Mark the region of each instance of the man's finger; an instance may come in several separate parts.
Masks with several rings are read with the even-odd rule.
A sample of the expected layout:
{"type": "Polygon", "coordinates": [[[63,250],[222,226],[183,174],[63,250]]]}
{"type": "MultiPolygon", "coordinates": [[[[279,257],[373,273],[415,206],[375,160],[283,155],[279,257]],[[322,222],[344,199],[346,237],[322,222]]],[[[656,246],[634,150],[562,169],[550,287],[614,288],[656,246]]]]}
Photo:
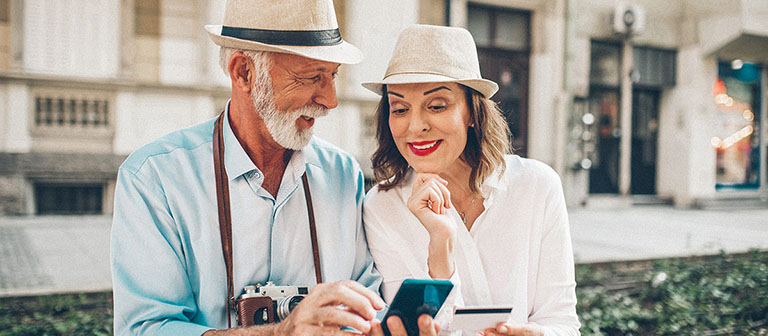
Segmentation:
{"type": "Polygon", "coordinates": [[[369,332],[371,327],[370,322],[364,319],[356,313],[336,307],[327,306],[322,308],[314,310],[312,313],[312,321],[316,324],[322,326],[330,326],[338,329],[342,327],[350,327],[365,333],[369,332]]]}
{"type": "Polygon", "coordinates": [[[355,311],[368,320],[372,320],[376,314],[376,310],[382,310],[385,306],[384,301],[375,293],[366,287],[355,281],[350,280],[346,280],[322,285],[326,288],[321,291],[320,305],[331,305],[335,306],[342,304],[355,311]]]}
{"type": "Polygon", "coordinates": [[[369,333],[367,334],[370,336],[384,336],[383,327],[381,321],[375,320],[371,322],[371,329],[369,333]]]}
{"type": "Polygon", "coordinates": [[[346,286],[367,298],[376,310],[385,309],[386,305],[382,298],[376,293],[356,281],[346,280],[341,283],[346,286]]]}

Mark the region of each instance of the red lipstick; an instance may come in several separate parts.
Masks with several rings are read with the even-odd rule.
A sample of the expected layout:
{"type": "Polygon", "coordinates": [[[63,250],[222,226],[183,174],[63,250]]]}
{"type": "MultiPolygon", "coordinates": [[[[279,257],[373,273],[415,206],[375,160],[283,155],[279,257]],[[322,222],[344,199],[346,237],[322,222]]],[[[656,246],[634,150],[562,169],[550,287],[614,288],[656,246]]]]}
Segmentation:
{"type": "Polygon", "coordinates": [[[431,141],[412,142],[408,143],[409,147],[414,154],[418,156],[425,156],[430,154],[436,150],[442,142],[442,140],[435,140],[431,141]]]}

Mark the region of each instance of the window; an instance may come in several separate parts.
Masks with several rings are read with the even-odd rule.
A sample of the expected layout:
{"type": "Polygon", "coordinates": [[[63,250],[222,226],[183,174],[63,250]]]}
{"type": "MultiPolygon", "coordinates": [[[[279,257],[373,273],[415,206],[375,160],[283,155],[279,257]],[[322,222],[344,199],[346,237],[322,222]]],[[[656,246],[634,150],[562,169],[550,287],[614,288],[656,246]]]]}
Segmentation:
{"type": "Polygon", "coordinates": [[[156,37],[160,35],[160,2],[156,0],[136,0],[135,5],[135,11],[136,15],[135,22],[135,31],[136,35],[152,36],[156,37]]]}
{"type": "Polygon", "coordinates": [[[7,23],[9,20],[10,16],[9,11],[10,13],[10,0],[0,0],[0,23],[7,23]]]}
{"type": "Polygon", "coordinates": [[[527,51],[530,49],[530,35],[529,31],[530,23],[530,14],[527,12],[479,5],[471,4],[468,7],[468,29],[472,34],[478,47],[494,47],[508,50],[527,51]]]}
{"type": "Polygon", "coordinates": [[[478,47],[478,54],[482,76],[499,84],[499,92],[492,97],[499,105],[504,114],[512,134],[512,145],[517,155],[526,156],[527,152],[528,106],[528,84],[530,51],[530,13],[522,11],[474,4],[468,4],[468,29],[473,36],[478,47]]]}
{"type": "Polygon", "coordinates": [[[675,85],[676,68],[675,64],[676,60],[676,52],[673,50],[668,50],[646,47],[635,47],[633,50],[633,75],[636,79],[633,84],[638,85],[652,87],[670,87],[675,85]]]}
{"type": "Polygon", "coordinates": [[[757,189],[760,183],[760,142],[759,131],[761,111],[761,67],[751,63],[735,62],[719,63],[718,72],[719,77],[715,82],[713,89],[714,103],[717,109],[716,116],[715,133],[711,139],[711,143],[716,151],[716,188],[757,189]]]}
{"type": "Polygon", "coordinates": [[[81,77],[115,77],[118,71],[119,53],[120,1],[102,0],[36,0],[23,2],[24,23],[23,56],[23,63],[26,71],[81,77]]]}
{"type": "Polygon", "coordinates": [[[36,214],[42,215],[55,214],[102,214],[102,209],[103,191],[104,187],[103,184],[69,184],[47,183],[36,183],[34,187],[36,206],[36,214]]]}
{"type": "Polygon", "coordinates": [[[599,85],[604,86],[619,87],[620,81],[620,56],[621,46],[616,43],[596,41],[592,41],[591,46],[590,85],[599,85]]]}

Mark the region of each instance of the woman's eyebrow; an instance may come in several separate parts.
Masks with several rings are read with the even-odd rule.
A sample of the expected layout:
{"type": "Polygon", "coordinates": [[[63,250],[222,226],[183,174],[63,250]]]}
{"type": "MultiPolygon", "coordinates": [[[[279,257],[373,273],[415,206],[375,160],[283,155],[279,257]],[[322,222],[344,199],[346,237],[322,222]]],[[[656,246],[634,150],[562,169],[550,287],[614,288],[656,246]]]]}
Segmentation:
{"type": "Polygon", "coordinates": [[[387,94],[391,94],[397,96],[401,98],[403,98],[405,97],[401,94],[397,93],[393,91],[387,91],[387,94]]]}
{"type": "Polygon", "coordinates": [[[451,91],[451,89],[445,86],[439,86],[441,87],[434,88],[424,92],[423,95],[427,95],[429,94],[437,91],[443,89],[450,91],[451,91]]]}

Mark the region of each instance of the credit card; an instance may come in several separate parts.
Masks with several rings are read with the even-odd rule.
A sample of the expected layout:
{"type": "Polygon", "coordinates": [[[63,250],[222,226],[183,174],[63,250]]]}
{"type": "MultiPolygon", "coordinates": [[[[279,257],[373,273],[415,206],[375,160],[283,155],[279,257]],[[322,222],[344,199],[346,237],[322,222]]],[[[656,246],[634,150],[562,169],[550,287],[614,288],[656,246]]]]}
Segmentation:
{"type": "Polygon", "coordinates": [[[513,308],[508,306],[507,307],[499,306],[477,306],[473,307],[455,307],[453,318],[448,329],[455,331],[463,331],[468,333],[472,333],[483,330],[487,328],[495,328],[498,323],[505,322],[509,319],[510,314],[513,308]]]}

